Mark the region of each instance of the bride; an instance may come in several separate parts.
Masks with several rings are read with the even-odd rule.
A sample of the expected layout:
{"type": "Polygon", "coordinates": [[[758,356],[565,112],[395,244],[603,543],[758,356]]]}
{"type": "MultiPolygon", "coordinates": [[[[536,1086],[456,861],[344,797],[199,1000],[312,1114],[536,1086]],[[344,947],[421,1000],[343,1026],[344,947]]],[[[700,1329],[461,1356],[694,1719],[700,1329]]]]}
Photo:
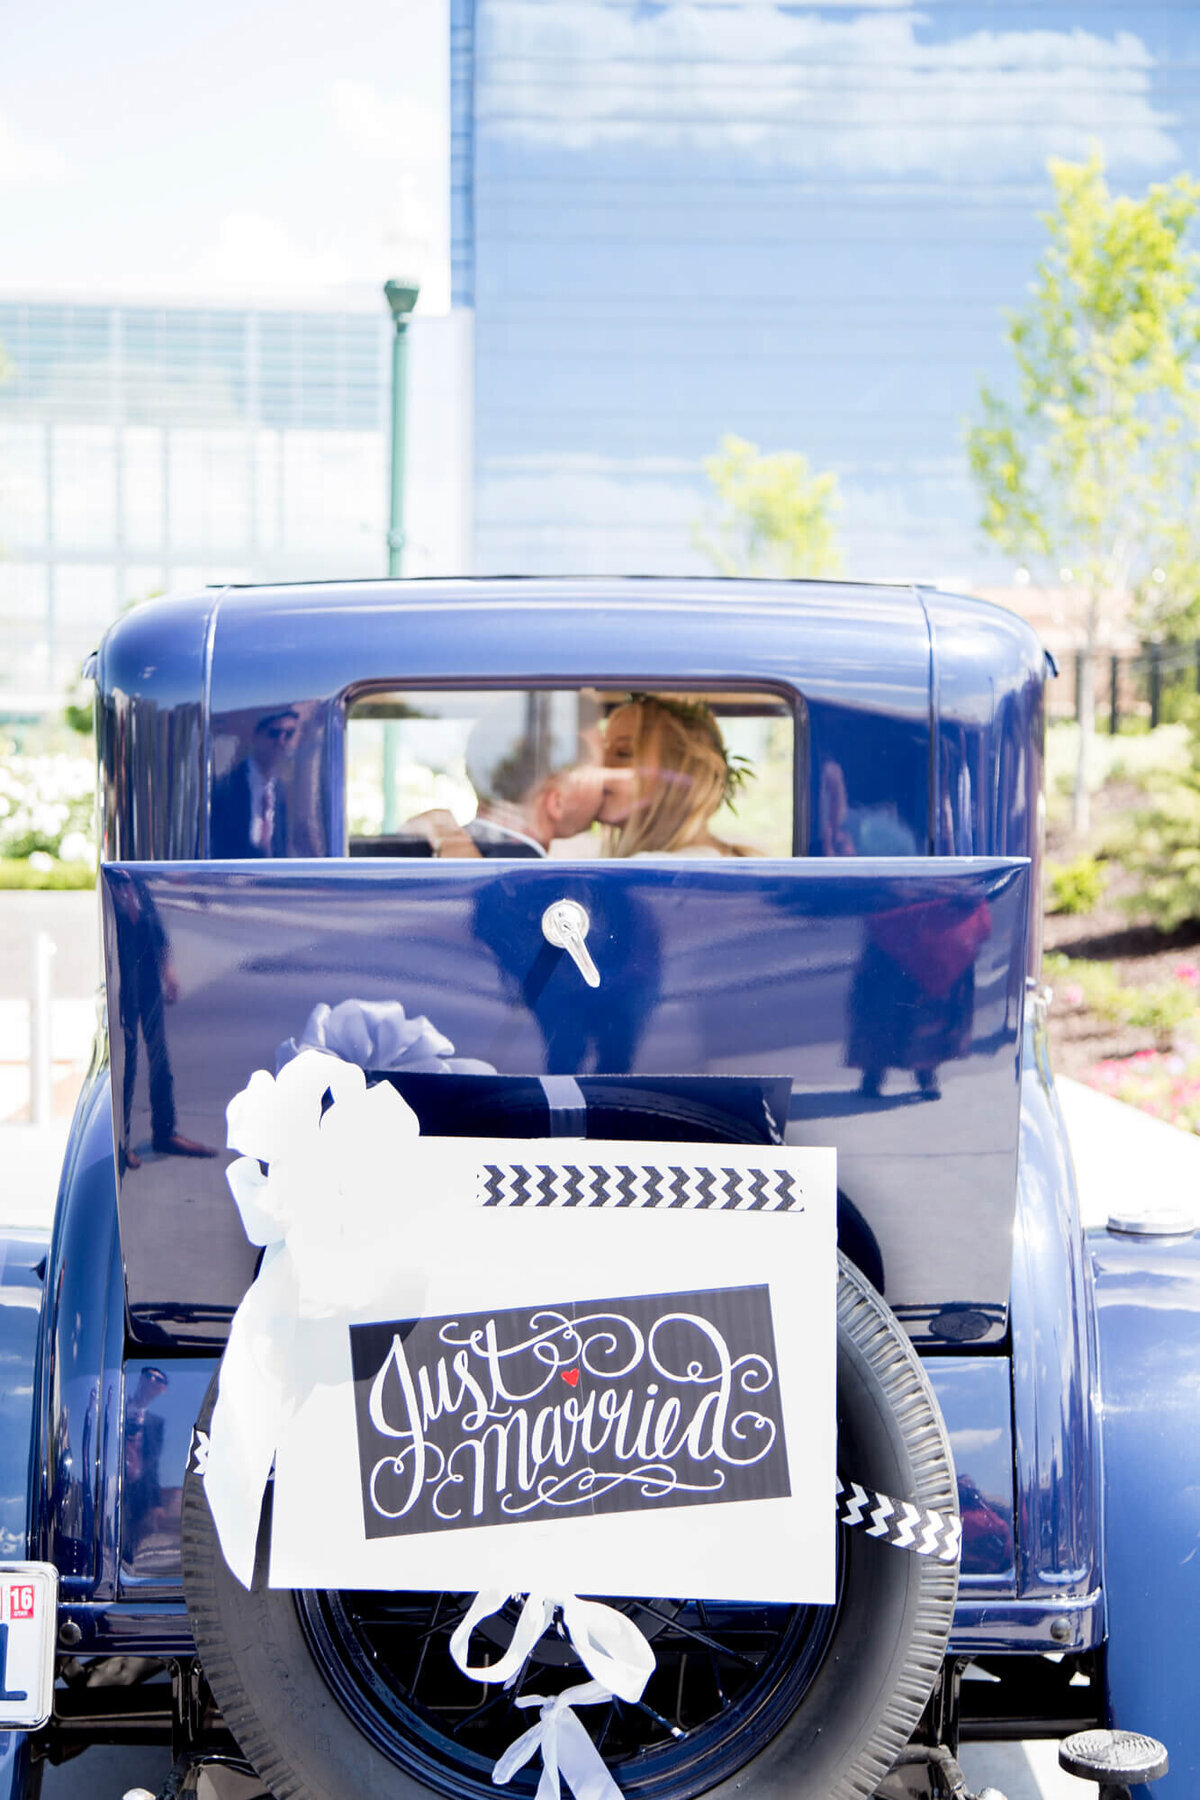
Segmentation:
{"type": "Polygon", "coordinates": [[[703,702],[668,695],[635,693],[609,717],[604,733],[603,763],[613,774],[606,783],[604,799],[598,817],[605,830],[605,854],[614,857],[667,854],[694,857],[754,856],[762,853],[749,845],[730,842],[714,834],[709,823],[721,805],[731,798],[748,772],[742,760],[730,757],[711,708],[703,702]]]}

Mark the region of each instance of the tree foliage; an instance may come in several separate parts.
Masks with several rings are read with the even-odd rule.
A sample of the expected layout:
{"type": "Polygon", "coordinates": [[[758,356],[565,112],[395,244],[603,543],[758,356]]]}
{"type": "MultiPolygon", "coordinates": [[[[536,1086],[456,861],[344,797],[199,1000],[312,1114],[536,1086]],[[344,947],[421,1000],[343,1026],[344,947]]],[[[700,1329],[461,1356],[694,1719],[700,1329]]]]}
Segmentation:
{"type": "Polygon", "coordinates": [[[1200,184],[1184,174],[1137,197],[1110,193],[1100,152],[1084,163],[1050,160],[1055,205],[1043,218],[1049,242],[1038,261],[1028,307],[1010,315],[1006,335],[1015,363],[1015,397],[1008,399],[985,387],[967,441],[969,463],[981,495],[983,530],[1008,555],[1044,565],[1052,579],[1067,580],[1081,596],[1086,676],[1076,817],[1086,804],[1086,763],[1093,705],[1089,662],[1108,618],[1134,594],[1155,625],[1193,605],[1197,590],[1196,453],[1200,446],[1200,304],[1200,259],[1186,240],[1200,197],[1200,184]]]}
{"type": "Polygon", "coordinates": [[[834,518],[840,507],[837,478],[832,472],[813,472],[805,455],[798,452],[761,453],[758,446],[728,434],[717,453],[705,459],[704,467],[721,507],[712,532],[698,531],[696,542],[721,574],[792,577],[836,575],[841,572],[842,562],[834,518]]]}

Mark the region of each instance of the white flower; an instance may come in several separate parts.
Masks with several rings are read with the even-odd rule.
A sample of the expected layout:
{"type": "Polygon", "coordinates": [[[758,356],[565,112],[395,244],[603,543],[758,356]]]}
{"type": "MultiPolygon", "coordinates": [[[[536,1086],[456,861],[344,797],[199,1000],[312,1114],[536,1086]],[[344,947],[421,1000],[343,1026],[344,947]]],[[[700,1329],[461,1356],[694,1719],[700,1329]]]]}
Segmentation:
{"type": "Polygon", "coordinates": [[[95,847],[88,837],[78,831],[72,831],[64,834],[59,847],[59,856],[62,861],[95,864],[95,847]]]}

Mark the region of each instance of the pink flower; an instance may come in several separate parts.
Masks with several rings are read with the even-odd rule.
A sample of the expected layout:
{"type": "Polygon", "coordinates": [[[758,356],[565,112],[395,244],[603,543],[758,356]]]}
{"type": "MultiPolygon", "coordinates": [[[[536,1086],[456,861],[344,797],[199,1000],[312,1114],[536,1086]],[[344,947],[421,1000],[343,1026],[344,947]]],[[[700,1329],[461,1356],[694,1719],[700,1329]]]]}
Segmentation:
{"type": "Polygon", "coordinates": [[[1194,962],[1181,962],[1174,968],[1174,976],[1176,980],[1190,987],[1200,987],[1200,968],[1194,962]]]}
{"type": "Polygon", "coordinates": [[[1085,1002],[1085,993],[1083,987],[1078,983],[1067,983],[1061,990],[1061,996],[1064,1004],[1069,1007],[1076,1008],[1083,1006],[1085,1002]]]}

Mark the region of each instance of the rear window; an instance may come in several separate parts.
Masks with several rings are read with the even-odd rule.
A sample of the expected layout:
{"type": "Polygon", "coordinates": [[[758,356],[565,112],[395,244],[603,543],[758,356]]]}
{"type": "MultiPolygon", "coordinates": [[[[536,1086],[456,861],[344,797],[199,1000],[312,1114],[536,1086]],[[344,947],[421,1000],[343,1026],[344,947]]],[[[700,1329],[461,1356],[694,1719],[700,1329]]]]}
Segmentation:
{"type": "Polygon", "coordinates": [[[762,691],[572,688],[374,691],[355,700],[347,710],[346,813],[350,855],[551,857],[722,856],[791,856],[794,845],[795,739],[793,711],[780,696],[762,691]]]}

